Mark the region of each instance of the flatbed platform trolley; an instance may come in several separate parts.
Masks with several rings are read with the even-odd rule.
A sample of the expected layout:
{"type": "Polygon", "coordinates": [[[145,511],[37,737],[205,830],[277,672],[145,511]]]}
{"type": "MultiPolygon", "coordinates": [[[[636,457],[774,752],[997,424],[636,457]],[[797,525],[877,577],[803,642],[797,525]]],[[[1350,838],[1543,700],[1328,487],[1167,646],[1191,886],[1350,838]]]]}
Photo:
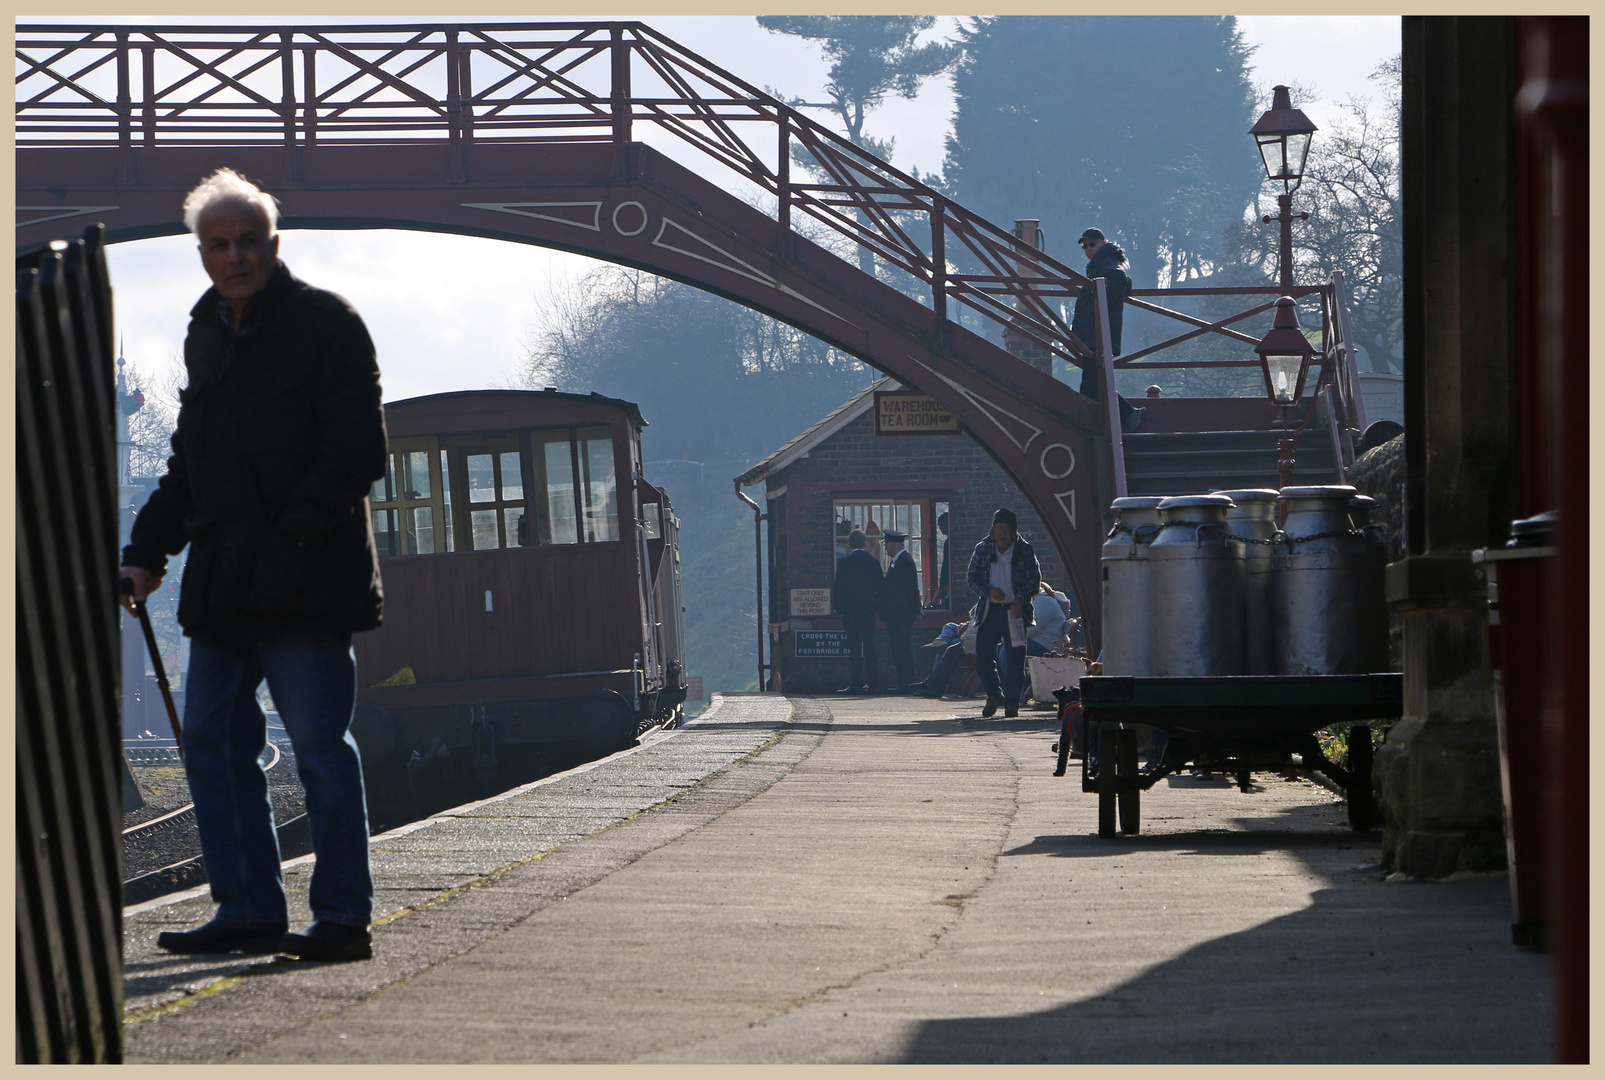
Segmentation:
{"type": "MultiPolygon", "coordinates": [[[[1116,833],[1137,834],[1140,823],[1140,794],[1164,777],[1190,767],[1233,774],[1241,791],[1248,791],[1252,771],[1285,769],[1292,753],[1300,754],[1305,768],[1321,771],[1344,789],[1351,829],[1366,832],[1372,823],[1371,740],[1365,721],[1402,715],[1403,685],[1401,673],[1351,675],[1179,677],[1085,676],[1080,681],[1080,711],[1086,734],[1082,768],[1082,791],[1099,795],[1098,835],[1112,838],[1116,833]],[[1315,735],[1320,729],[1347,723],[1348,767],[1326,759],[1315,735]],[[1139,765],[1136,725],[1153,727],[1169,736],[1159,762],[1139,765]]],[[[1063,731],[1059,742],[1057,776],[1065,774],[1071,743],[1070,732],[1063,731]]]]}

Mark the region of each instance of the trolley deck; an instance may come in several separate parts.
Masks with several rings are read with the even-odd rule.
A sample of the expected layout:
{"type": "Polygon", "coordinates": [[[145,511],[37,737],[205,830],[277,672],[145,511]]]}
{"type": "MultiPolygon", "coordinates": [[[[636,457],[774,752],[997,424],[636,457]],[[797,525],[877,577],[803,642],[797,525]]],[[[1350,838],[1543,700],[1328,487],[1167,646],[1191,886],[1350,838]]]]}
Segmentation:
{"type": "MultiPolygon", "coordinates": [[[[1121,833],[1136,834],[1140,821],[1140,794],[1162,778],[1189,766],[1234,774],[1240,788],[1247,792],[1252,771],[1284,768],[1293,753],[1300,754],[1304,767],[1324,773],[1345,790],[1351,828],[1359,832],[1370,829],[1372,794],[1370,775],[1372,751],[1369,729],[1359,722],[1402,715],[1403,683],[1399,672],[1351,675],[1181,677],[1085,676],[1080,681],[1081,708],[1086,737],[1082,768],[1082,789],[1099,795],[1099,836],[1115,836],[1117,813],[1121,833]],[[1345,768],[1324,757],[1315,732],[1337,724],[1348,724],[1349,765],[1345,768]],[[1144,768],[1138,764],[1136,723],[1163,731],[1169,738],[1160,761],[1144,768]]],[[[1071,743],[1070,732],[1061,733],[1058,775],[1063,775],[1071,743]]]]}

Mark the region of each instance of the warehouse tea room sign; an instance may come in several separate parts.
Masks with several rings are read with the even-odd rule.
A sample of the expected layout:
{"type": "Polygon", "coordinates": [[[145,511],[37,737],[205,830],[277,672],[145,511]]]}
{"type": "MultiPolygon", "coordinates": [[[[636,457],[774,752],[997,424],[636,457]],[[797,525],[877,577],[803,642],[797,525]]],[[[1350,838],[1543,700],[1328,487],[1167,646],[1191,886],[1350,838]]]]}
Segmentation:
{"type": "Polygon", "coordinates": [[[944,408],[933,397],[909,391],[876,391],[875,396],[875,432],[877,436],[892,435],[951,434],[960,432],[959,416],[944,408]]]}

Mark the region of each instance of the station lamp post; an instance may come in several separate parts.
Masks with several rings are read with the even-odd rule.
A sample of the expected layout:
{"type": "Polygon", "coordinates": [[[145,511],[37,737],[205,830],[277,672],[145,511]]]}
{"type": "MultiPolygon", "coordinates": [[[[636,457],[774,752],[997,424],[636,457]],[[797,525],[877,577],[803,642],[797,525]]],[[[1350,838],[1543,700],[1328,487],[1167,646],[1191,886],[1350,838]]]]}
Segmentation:
{"type": "Polygon", "coordinates": [[[1256,346],[1255,352],[1259,355],[1268,396],[1273,403],[1281,408],[1284,432],[1278,448],[1278,466],[1281,487],[1291,486],[1294,463],[1293,455],[1295,438],[1289,431],[1289,410],[1299,402],[1307,376],[1310,361],[1316,350],[1312,348],[1299,325],[1295,299],[1284,295],[1276,301],[1276,312],[1272,328],[1256,346]]]}
{"type": "Polygon", "coordinates": [[[1262,223],[1280,222],[1279,286],[1285,293],[1293,288],[1292,247],[1291,225],[1294,219],[1307,220],[1308,213],[1293,214],[1291,208],[1292,194],[1302,182],[1311,137],[1317,129],[1301,110],[1292,107],[1289,87],[1280,85],[1273,88],[1273,105],[1252,127],[1250,133],[1255,139],[1269,182],[1282,184],[1284,190],[1277,195],[1279,211],[1277,217],[1265,216],[1262,223]]]}

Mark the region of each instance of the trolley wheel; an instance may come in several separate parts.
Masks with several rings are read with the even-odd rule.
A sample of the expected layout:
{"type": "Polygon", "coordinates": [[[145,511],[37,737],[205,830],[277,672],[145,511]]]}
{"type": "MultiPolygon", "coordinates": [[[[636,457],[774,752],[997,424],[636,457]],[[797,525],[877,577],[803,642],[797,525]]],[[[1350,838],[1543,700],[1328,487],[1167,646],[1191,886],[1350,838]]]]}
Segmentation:
{"type": "Polygon", "coordinates": [[[1372,774],[1373,750],[1370,726],[1362,723],[1351,726],[1346,733],[1350,782],[1346,789],[1348,819],[1352,832],[1368,832],[1372,824],[1373,799],[1372,774]]]}
{"type": "Polygon", "coordinates": [[[1118,772],[1120,783],[1117,798],[1121,833],[1133,835],[1138,834],[1140,822],[1140,786],[1137,745],[1137,733],[1129,728],[1118,731],[1118,772]]]}
{"type": "Polygon", "coordinates": [[[1098,725],[1098,764],[1096,776],[1096,784],[1098,795],[1098,833],[1101,838],[1113,838],[1116,834],[1117,770],[1117,730],[1107,723],[1098,725]]]}

